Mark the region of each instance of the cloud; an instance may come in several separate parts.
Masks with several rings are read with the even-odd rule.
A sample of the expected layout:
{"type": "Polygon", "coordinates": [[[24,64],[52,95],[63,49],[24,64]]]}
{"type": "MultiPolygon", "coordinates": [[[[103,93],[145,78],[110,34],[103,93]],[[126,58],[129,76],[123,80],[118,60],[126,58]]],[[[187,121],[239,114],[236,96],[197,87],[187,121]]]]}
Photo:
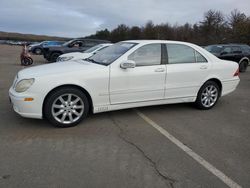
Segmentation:
{"type": "Polygon", "coordinates": [[[183,0],[128,0],[124,1],[116,0],[93,0],[89,1],[83,0],[35,0],[1,0],[0,5],[0,30],[7,31],[27,33],[42,34],[61,36],[74,37],[85,36],[93,33],[97,30],[106,28],[111,29],[122,23],[129,25],[144,25],[148,20],[152,20],[155,23],[163,23],[168,22],[172,24],[178,23],[182,24],[187,22],[191,23],[195,23],[201,20],[205,11],[212,9],[220,10],[227,14],[231,11],[236,8],[248,15],[250,14],[250,11],[247,7],[249,0],[212,0],[208,1],[192,0],[187,1],[183,0]]]}

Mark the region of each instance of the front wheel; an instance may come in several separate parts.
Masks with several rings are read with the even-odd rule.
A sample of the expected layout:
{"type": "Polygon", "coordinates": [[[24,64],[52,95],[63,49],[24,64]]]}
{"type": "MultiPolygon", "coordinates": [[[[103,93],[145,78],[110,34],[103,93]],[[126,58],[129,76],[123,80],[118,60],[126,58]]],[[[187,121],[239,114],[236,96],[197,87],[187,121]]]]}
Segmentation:
{"type": "Polygon", "coordinates": [[[195,102],[196,106],[200,109],[206,110],[210,109],[215,106],[220,96],[220,90],[218,84],[212,81],[208,81],[201,87],[198,93],[197,98],[195,102]]]}
{"type": "Polygon", "coordinates": [[[50,95],[48,97],[45,102],[44,109],[44,114],[45,116],[54,126],[62,128],[70,127],[75,126],[81,121],[85,118],[87,117],[89,109],[89,103],[87,98],[83,92],[78,89],[74,88],[64,87],[57,90],[50,95]]]}
{"type": "Polygon", "coordinates": [[[34,51],[35,54],[37,55],[41,55],[42,53],[42,49],[40,48],[36,48],[34,51]]]}
{"type": "Polygon", "coordinates": [[[30,57],[25,57],[21,59],[21,65],[24,66],[28,66],[32,64],[33,64],[33,59],[30,57]]]}
{"type": "Polygon", "coordinates": [[[57,58],[62,54],[59,53],[52,53],[49,59],[50,62],[56,62],[57,58]]]}

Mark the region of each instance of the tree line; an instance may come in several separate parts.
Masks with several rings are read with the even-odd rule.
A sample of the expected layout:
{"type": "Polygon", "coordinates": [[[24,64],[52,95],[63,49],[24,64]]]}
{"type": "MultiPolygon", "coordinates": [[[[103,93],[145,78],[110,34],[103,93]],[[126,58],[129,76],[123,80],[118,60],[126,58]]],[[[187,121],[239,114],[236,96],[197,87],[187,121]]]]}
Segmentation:
{"type": "Polygon", "coordinates": [[[199,45],[219,44],[224,43],[241,43],[250,44],[250,16],[248,16],[238,10],[234,9],[229,15],[224,15],[221,11],[211,10],[207,11],[204,15],[203,20],[197,23],[193,24],[188,23],[181,25],[176,24],[172,25],[168,23],[159,24],[155,24],[151,21],[148,21],[145,25],[141,27],[135,26],[130,27],[124,24],[120,24],[114,29],[110,31],[107,29],[97,31],[95,34],[85,37],[87,38],[108,40],[112,42],[116,42],[126,40],[148,39],[171,40],[183,41],[195,43],[199,45]]]}

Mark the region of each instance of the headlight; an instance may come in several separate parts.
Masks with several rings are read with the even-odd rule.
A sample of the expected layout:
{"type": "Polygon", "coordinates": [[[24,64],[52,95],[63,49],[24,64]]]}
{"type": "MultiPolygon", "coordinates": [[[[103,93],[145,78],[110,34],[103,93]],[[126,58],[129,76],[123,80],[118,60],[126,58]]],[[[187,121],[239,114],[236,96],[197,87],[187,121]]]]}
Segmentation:
{"type": "Polygon", "coordinates": [[[67,57],[58,57],[57,62],[62,61],[68,61],[74,58],[73,56],[69,56],[67,57]]]}
{"type": "Polygon", "coordinates": [[[32,79],[25,79],[21,80],[17,83],[15,87],[15,91],[20,93],[23,92],[24,92],[31,87],[34,82],[34,78],[30,78],[32,79]]]}

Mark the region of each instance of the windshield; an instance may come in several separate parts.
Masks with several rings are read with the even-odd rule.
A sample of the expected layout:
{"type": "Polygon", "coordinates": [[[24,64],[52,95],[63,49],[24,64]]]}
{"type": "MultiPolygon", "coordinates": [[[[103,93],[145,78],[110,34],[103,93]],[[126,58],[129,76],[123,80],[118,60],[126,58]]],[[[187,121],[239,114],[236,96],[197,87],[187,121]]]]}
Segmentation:
{"type": "Polygon", "coordinates": [[[76,40],[74,39],[69,41],[68,41],[64,43],[63,42],[63,46],[67,46],[74,41],[76,40]]]}
{"type": "Polygon", "coordinates": [[[88,49],[89,50],[84,51],[84,53],[91,53],[98,49],[99,48],[103,46],[104,45],[99,44],[101,45],[97,45],[88,49]]]}
{"type": "Polygon", "coordinates": [[[94,55],[91,58],[85,59],[91,61],[95,63],[106,65],[108,65],[115,61],[117,59],[122,55],[128,51],[130,49],[136,45],[137,45],[137,43],[121,42],[119,42],[109,47],[104,49],[98,53],[94,55]]]}

